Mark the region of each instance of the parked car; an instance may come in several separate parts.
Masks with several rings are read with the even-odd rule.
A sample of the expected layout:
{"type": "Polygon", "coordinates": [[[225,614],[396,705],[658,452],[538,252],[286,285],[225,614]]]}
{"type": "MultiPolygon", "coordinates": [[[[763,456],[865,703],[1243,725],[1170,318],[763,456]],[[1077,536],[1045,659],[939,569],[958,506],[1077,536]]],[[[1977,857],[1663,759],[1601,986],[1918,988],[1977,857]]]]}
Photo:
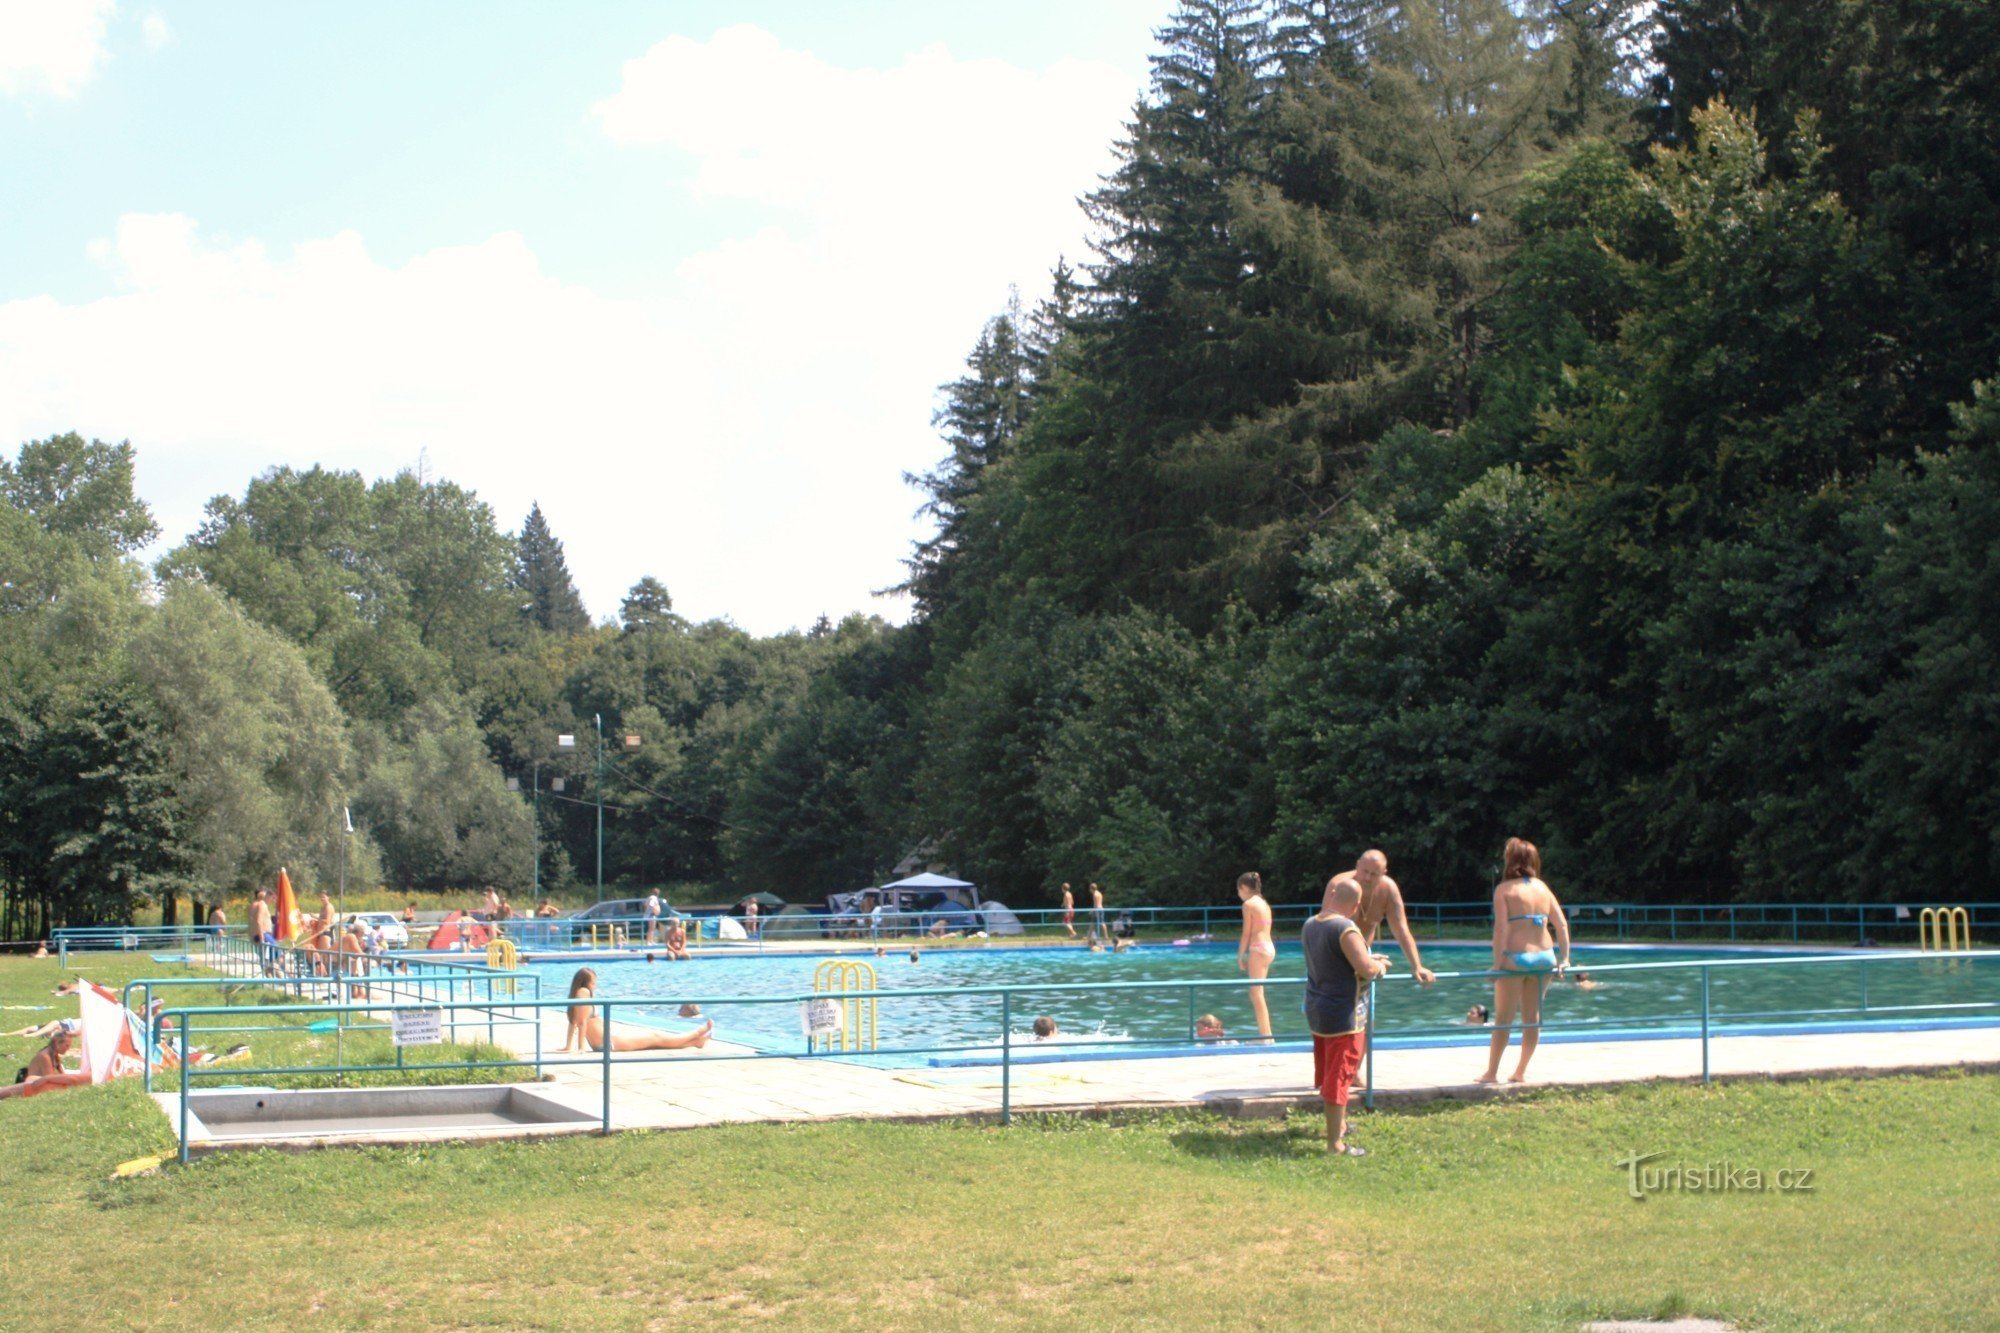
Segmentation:
{"type": "MultiPolygon", "coordinates": [[[[623,925],[628,940],[643,941],[644,933],[645,897],[611,899],[565,914],[559,921],[570,923],[569,940],[575,942],[589,938],[592,924],[610,922],[623,925]]],[[[660,919],[662,923],[683,915],[663,902],[660,919]]]]}
{"type": "Polygon", "coordinates": [[[350,920],[358,921],[371,935],[379,929],[386,947],[394,949],[408,948],[410,940],[408,930],[397,914],[392,912],[358,912],[350,915],[350,920]]]}

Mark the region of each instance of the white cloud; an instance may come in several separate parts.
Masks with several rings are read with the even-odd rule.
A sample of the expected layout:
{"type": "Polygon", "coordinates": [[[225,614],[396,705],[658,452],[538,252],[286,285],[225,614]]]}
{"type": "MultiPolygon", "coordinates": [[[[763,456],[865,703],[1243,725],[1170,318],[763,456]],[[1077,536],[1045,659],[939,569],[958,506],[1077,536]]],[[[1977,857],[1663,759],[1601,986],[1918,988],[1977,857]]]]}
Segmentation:
{"type": "Polygon", "coordinates": [[[982,321],[1002,307],[1010,281],[1036,287],[1058,254],[1080,255],[1083,223],[1073,198],[1096,181],[1135,88],[1110,66],[1065,64],[1040,72],[928,50],[887,71],[838,69],[750,28],[729,28],[705,44],[672,38],[626,66],[623,88],[595,108],[607,135],[692,154],[700,193],[749,202],[744,230],[679,262],[676,290],[652,306],[557,281],[518,234],[431,250],[394,269],[374,261],[354,232],[299,243],[287,254],[208,236],[183,215],[130,215],[88,249],[117,292],[74,306],[39,297],[0,304],[0,442],[74,429],[137,445],[141,487],[172,541],[191,530],[203,501],[276,462],[393,472],[427,450],[434,471],[477,489],[511,528],[539,498],[594,614],[607,615],[641,574],[660,576],[690,616],[726,615],[762,633],[857,609],[902,615],[869,591],[896,583],[919,525],[901,472],[928,468],[942,451],[929,426],[935,385],[955,375],[982,321]]]}
{"type": "Polygon", "coordinates": [[[157,12],[146,14],[141,23],[142,40],[149,51],[157,51],[166,45],[172,38],[171,28],[165,18],[157,12]]]}
{"type": "Polygon", "coordinates": [[[15,95],[44,92],[62,99],[74,96],[109,56],[104,41],[107,22],[115,7],[114,0],[0,0],[0,94],[15,95]]]}

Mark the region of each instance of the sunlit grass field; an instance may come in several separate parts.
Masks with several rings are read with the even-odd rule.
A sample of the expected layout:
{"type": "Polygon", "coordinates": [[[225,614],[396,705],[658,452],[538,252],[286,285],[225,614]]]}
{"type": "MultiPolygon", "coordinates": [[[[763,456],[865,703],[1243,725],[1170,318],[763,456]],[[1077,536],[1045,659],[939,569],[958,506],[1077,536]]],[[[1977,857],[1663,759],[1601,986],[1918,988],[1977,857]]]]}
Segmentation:
{"type": "MultiPolygon", "coordinates": [[[[1566,1092],[1363,1116],[1355,1137],[1373,1151],[1367,1160],[1327,1160],[1317,1117],[1243,1122],[1170,1114],[1111,1122],[1029,1118],[1012,1127],[863,1123],[736,1127],[440,1148],[224,1153],[134,1180],[107,1179],[118,1162],[172,1148],[168,1124],[130,1082],[0,1104],[0,1200],[6,1207],[7,1327],[240,1327],[316,1321],[330,1326],[604,1328],[755,1323],[879,1327],[1326,1327],[1573,1328],[1586,1318],[1696,1312],[1771,1328],[2000,1326],[1999,1077],[1951,1073],[1927,1078],[1566,1092]],[[1811,1190],[1630,1195],[1624,1157],[1661,1152],[1655,1163],[1811,1172],[1811,1190]]],[[[0,961],[0,1002],[52,1005],[53,962],[0,961]]],[[[101,981],[127,966],[85,959],[101,981]]],[[[9,1007],[7,1027],[38,1017],[9,1007]]]]}

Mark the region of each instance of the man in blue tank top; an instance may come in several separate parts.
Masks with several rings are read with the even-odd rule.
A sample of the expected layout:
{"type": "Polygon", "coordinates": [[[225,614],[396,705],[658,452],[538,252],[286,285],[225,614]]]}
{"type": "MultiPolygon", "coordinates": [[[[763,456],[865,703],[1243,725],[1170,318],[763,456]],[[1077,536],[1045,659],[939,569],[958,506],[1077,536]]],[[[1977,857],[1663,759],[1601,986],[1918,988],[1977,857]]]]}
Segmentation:
{"type": "Polygon", "coordinates": [[[1361,902],[1361,891],[1351,876],[1338,876],[1328,884],[1320,913],[1306,921],[1301,935],[1308,979],[1304,1008],[1314,1047],[1314,1080],[1325,1105],[1327,1148],[1332,1154],[1363,1157],[1367,1150],[1344,1141],[1350,1087],[1365,1050],[1369,983],[1387,973],[1390,960],[1369,953],[1362,931],[1352,919],[1361,902]]]}

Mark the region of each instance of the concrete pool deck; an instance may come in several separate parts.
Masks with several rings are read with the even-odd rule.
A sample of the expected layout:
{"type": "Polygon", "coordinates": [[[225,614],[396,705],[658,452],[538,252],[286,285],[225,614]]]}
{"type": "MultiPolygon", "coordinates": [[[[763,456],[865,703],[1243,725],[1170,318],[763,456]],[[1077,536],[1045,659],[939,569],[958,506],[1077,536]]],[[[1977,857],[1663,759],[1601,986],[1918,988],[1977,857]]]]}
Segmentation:
{"type": "MultiPolygon", "coordinates": [[[[824,1058],[712,1059],[749,1050],[717,1040],[704,1051],[612,1058],[611,1117],[613,1129],[677,1129],[722,1124],[868,1119],[924,1119],[997,1116],[1002,1106],[999,1066],[889,1070],[824,1058]]],[[[1083,1060],[1013,1067],[1010,1100],[1014,1112],[1096,1113],[1200,1107],[1232,1115],[1276,1115],[1295,1108],[1318,1110],[1308,1054],[1237,1049],[1225,1054],[1161,1058],[1083,1060]]],[[[1916,1032],[1717,1037],[1710,1041],[1711,1074],[1718,1079],[1827,1077],[1932,1071],[1955,1067],[2000,1070],[2000,1027],[1916,1032]]],[[[1532,1086],[1582,1087],[1701,1078],[1701,1043],[1697,1037],[1670,1040],[1546,1043],[1535,1055],[1532,1086]]],[[[1375,1066],[1377,1105],[1505,1096],[1520,1089],[1472,1084],[1485,1065],[1483,1051],[1461,1047],[1379,1051],[1375,1066]]],[[[598,1116],[604,1095],[600,1059],[546,1067],[551,1079],[538,1088],[549,1099],[598,1116]]],[[[561,1043],[560,1021],[545,1024],[543,1050],[552,1053],[561,1043]]],[[[504,1044],[531,1055],[533,1039],[518,1027],[504,1044]]],[[[1501,1074],[1510,1072],[1516,1052],[1510,1052],[1501,1074]]]]}

